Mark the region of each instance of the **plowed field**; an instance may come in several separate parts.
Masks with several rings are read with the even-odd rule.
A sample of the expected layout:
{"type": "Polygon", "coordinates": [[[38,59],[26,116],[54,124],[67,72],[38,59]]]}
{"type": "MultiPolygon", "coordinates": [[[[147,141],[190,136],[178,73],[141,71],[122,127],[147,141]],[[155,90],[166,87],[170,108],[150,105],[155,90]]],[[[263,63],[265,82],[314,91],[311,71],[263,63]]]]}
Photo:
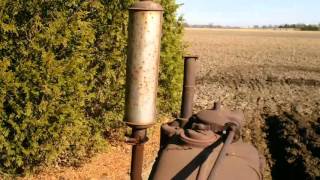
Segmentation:
{"type": "Polygon", "coordinates": [[[253,143],[266,158],[265,179],[320,179],[320,173],[320,43],[320,32],[312,32],[283,31],[269,30],[221,30],[199,29],[186,29],[185,41],[188,45],[188,53],[200,56],[197,82],[196,103],[195,110],[211,107],[214,101],[221,101],[225,108],[244,111],[247,124],[243,130],[244,139],[253,143]]]}

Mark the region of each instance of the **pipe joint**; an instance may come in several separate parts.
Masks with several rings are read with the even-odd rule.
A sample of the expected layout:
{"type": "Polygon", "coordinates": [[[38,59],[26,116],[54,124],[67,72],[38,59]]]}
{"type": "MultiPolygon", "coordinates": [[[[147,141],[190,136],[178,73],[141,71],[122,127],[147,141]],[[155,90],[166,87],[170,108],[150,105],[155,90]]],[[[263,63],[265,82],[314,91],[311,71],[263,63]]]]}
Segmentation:
{"type": "Polygon", "coordinates": [[[224,126],[223,134],[230,134],[228,133],[233,132],[234,134],[232,142],[233,143],[237,142],[239,140],[241,136],[240,127],[241,127],[239,123],[235,121],[230,121],[232,122],[227,122],[224,126]]]}
{"type": "Polygon", "coordinates": [[[129,137],[125,137],[125,142],[131,145],[142,145],[144,144],[149,140],[146,134],[146,129],[133,129],[132,131],[132,135],[129,137]]]}

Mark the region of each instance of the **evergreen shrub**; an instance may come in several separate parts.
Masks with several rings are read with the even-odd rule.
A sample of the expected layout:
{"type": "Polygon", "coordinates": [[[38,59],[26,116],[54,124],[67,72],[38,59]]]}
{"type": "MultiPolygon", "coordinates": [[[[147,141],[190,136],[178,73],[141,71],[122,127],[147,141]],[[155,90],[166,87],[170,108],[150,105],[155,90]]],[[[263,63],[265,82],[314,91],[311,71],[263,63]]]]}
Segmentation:
{"type": "MultiPolygon", "coordinates": [[[[134,0],[1,0],[0,5],[0,174],[24,174],[44,165],[49,166],[55,164],[73,165],[83,158],[99,150],[105,144],[104,135],[106,131],[120,126],[123,115],[127,35],[128,8],[134,0]]],[[[178,7],[173,0],[160,0],[165,9],[162,41],[159,98],[159,105],[160,113],[166,113],[176,111],[179,106],[182,76],[182,18],[177,19],[175,14],[178,7]]]]}

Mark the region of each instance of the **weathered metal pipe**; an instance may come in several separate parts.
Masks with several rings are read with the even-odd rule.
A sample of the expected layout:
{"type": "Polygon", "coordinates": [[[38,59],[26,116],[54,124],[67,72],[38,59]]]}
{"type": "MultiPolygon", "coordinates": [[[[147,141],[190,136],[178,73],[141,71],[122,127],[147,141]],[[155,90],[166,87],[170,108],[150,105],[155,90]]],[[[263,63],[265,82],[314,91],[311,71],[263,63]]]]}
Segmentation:
{"type": "Polygon", "coordinates": [[[143,162],[143,158],[144,144],[147,140],[148,139],[146,135],[146,129],[135,129],[135,127],[132,131],[132,139],[135,140],[134,144],[132,148],[132,152],[131,167],[130,176],[132,180],[142,180],[142,174],[143,162]]]}
{"type": "Polygon", "coordinates": [[[162,20],[163,8],[157,3],[150,1],[138,1],[129,10],[129,29],[128,52],[127,66],[126,83],[126,96],[125,119],[126,123],[130,126],[148,127],[155,123],[156,105],[156,99],[158,80],[158,74],[160,55],[160,42],[162,30],[162,20]]]}
{"type": "Polygon", "coordinates": [[[215,175],[219,166],[222,162],[226,155],[227,150],[229,145],[234,141],[234,138],[236,134],[236,130],[237,126],[236,124],[232,124],[229,131],[226,139],[223,146],[220,151],[218,156],[215,162],[209,175],[208,180],[214,180],[215,175]]]}
{"type": "Polygon", "coordinates": [[[133,5],[129,10],[129,29],[127,62],[126,77],[126,95],[125,114],[124,121],[133,128],[131,137],[127,139],[127,142],[133,144],[132,150],[131,169],[130,176],[132,180],[141,180],[144,144],[147,140],[146,129],[155,123],[156,107],[156,100],[158,81],[158,76],[160,56],[160,44],[162,29],[162,20],[163,8],[157,3],[150,1],[140,1],[133,4],[133,5]]]}
{"type": "Polygon", "coordinates": [[[180,117],[184,119],[189,119],[192,115],[193,104],[193,100],[195,88],[196,68],[196,61],[198,58],[198,56],[185,56],[184,59],[184,74],[183,89],[182,96],[181,113],[180,117]]]}

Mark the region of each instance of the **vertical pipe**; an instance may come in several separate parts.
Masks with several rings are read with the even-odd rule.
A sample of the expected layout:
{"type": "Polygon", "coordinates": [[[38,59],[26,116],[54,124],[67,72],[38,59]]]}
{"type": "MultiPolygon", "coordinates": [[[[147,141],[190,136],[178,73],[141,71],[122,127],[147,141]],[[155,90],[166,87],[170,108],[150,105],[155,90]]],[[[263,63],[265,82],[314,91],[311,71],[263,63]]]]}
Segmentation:
{"type": "Polygon", "coordinates": [[[189,119],[192,115],[193,104],[193,100],[195,88],[196,67],[196,61],[198,58],[198,56],[185,56],[184,59],[184,71],[183,90],[182,95],[181,114],[181,118],[185,119],[189,119]]]}
{"type": "Polygon", "coordinates": [[[131,165],[131,172],[130,174],[131,180],[141,180],[142,169],[143,165],[143,156],[144,144],[147,140],[146,133],[146,129],[154,124],[156,120],[156,100],[158,81],[158,75],[160,56],[160,49],[162,28],[162,21],[163,9],[161,5],[150,0],[146,1],[136,1],[129,9],[129,30],[126,78],[126,94],[125,115],[124,120],[128,126],[133,128],[131,137],[128,142],[133,142],[131,165]]]}
{"type": "Polygon", "coordinates": [[[162,28],[162,18],[163,10],[160,4],[150,1],[137,1],[129,10],[129,24],[128,31],[129,29],[127,61],[126,76],[126,89],[125,120],[128,125],[134,127],[140,126],[141,127],[149,127],[155,123],[156,107],[156,99],[158,83],[158,75],[160,56],[160,49],[162,28]]]}
{"type": "Polygon", "coordinates": [[[143,161],[144,143],[147,139],[146,134],[146,129],[138,129],[134,128],[132,131],[132,138],[136,140],[137,141],[136,144],[133,145],[132,150],[131,167],[130,176],[132,180],[142,180],[142,176],[143,161]]]}
{"type": "Polygon", "coordinates": [[[139,144],[132,146],[132,152],[131,169],[130,176],[132,180],[142,180],[142,175],[143,159],[144,145],[139,144]]]}

